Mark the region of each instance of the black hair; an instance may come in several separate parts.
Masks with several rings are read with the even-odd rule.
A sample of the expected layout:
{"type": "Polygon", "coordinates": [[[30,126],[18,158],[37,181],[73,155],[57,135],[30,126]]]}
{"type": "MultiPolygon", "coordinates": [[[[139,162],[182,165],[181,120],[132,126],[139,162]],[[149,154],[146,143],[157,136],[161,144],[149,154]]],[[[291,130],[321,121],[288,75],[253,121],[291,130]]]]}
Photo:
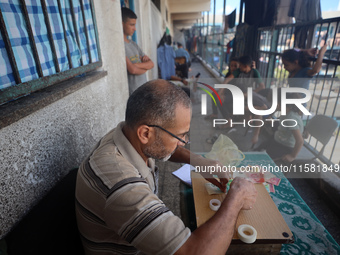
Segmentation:
{"type": "Polygon", "coordinates": [[[290,50],[285,50],[282,54],[282,59],[292,63],[296,61],[296,60],[298,61],[298,65],[302,67],[303,68],[312,66],[311,65],[311,64],[307,53],[303,51],[297,51],[293,49],[288,49],[290,50]]]}
{"type": "Polygon", "coordinates": [[[166,43],[169,45],[173,44],[172,43],[172,39],[171,35],[167,35],[166,38],[166,43]]]}
{"type": "Polygon", "coordinates": [[[125,116],[126,124],[131,128],[136,128],[141,125],[158,125],[164,128],[168,128],[173,126],[175,117],[175,110],[177,105],[180,104],[187,108],[191,108],[191,100],[181,87],[164,80],[152,80],[144,84],[132,93],[128,100],[125,116]]]}
{"type": "Polygon", "coordinates": [[[177,46],[180,47],[184,46],[180,43],[178,42],[177,42],[177,46]]]}
{"type": "Polygon", "coordinates": [[[233,61],[239,62],[239,58],[235,57],[231,57],[229,60],[229,64],[233,61]]]}
{"type": "Polygon", "coordinates": [[[166,38],[167,40],[166,36],[167,38],[166,32],[165,32],[162,37],[160,41],[157,46],[158,49],[159,47],[164,45],[166,42],[166,38]]]}
{"type": "Polygon", "coordinates": [[[130,9],[125,7],[122,7],[121,10],[122,17],[122,21],[125,22],[127,21],[127,18],[132,19],[137,19],[137,15],[130,9]]]}
{"type": "Polygon", "coordinates": [[[250,67],[252,66],[252,61],[253,61],[251,57],[249,56],[243,56],[239,58],[239,63],[243,65],[246,65],[250,67]]]}

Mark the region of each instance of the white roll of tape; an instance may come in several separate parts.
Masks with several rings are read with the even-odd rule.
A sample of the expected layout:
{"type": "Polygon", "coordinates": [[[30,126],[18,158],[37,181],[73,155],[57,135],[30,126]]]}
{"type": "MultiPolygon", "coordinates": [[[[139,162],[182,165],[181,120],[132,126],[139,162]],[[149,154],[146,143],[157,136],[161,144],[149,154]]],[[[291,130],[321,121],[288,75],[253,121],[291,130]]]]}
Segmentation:
{"type": "Polygon", "coordinates": [[[221,205],[221,204],[220,200],[216,199],[211,199],[209,203],[211,210],[216,211],[218,210],[221,205]]]}
{"type": "Polygon", "coordinates": [[[257,232],[254,227],[250,226],[252,225],[243,224],[238,227],[238,231],[237,231],[239,239],[245,243],[249,243],[248,244],[256,242],[257,232]]]}

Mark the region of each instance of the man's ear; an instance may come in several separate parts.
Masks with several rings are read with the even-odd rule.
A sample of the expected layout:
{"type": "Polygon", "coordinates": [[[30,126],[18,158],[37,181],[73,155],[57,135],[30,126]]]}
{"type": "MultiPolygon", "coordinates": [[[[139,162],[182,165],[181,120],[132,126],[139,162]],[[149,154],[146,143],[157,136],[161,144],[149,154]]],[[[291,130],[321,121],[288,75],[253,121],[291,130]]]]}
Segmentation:
{"type": "Polygon", "coordinates": [[[154,135],[154,130],[148,126],[146,125],[142,125],[137,128],[137,135],[139,139],[142,144],[147,144],[154,135]]]}

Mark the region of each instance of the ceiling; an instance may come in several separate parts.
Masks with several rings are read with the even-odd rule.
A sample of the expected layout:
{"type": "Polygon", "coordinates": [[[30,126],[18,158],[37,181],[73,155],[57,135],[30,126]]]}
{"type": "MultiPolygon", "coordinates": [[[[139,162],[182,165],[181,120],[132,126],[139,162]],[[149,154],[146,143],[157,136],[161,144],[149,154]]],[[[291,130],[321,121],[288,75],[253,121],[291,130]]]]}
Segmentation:
{"type": "Polygon", "coordinates": [[[190,28],[193,24],[197,23],[198,19],[202,18],[202,12],[210,11],[211,0],[168,0],[168,11],[170,12],[172,21],[174,26],[179,29],[190,28]]]}

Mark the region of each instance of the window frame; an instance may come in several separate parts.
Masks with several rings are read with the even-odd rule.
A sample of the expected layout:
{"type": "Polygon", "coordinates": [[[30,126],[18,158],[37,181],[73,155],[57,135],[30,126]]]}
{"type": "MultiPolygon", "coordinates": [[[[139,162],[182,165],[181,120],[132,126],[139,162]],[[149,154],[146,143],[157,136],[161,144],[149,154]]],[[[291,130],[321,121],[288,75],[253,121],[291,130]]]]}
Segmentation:
{"type": "MultiPolygon", "coordinates": [[[[84,27],[87,43],[87,47],[89,58],[89,64],[84,65],[81,59],[81,66],[77,67],[72,67],[72,62],[69,55],[70,53],[69,47],[67,47],[67,53],[70,65],[70,69],[64,71],[60,71],[52,34],[51,27],[48,17],[47,9],[45,0],[40,0],[41,5],[43,10],[50,44],[52,50],[53,60],[55,64],[56,73],[48,76],[43,76],[37,50],[35,46],[34,38],[26,7],[25,0],[19,0],[20,4],[23,9],[23,15],[27,25],[28,23],[27,29],[34,58],[36,61],[37,73],[40,78],[25,82],[21,82],[19,73],[5,23],[1,9],[0,12],[0,21],[1,33],[8,56],[16,84],[0,90],[0,105],[4,104],[30,94],[34,92],[72,78],[77,76],[81,76],[87,73],[95,70],[102,66],[102,59],[100,47],[96,16],[95,15],[95,9],[93,0],[88,0],[90,4],[97,50],[98,56],[98,61],[91,63],[92,60],[91,55],[91,50],[89,46],[89,37],[86,23],[84,27]]],[[[83,0],[79,0],[81,8],[83,20],[85,23],[84,4],[83,0]]],[[[61,8],[60,0],[58,0],[58,6],[61,8]]],[[[78,30],[76,31],[77,39],[79,36],[78,30]]],[[[72,5],[72,0],[69,0],[71,7],[72,5]]],[[[67,39],[65,36],[65,41],[67,45],[67,39]]],[[[63,27],[65,22],[62,19],[63,27]]],[[[71,16],[74,16],[73,11],[71,16]]],[[[79,48],[79,42],[77,42],[79,48]]],[[[65,32],[65,26],[64,29],[64,34],[65,32]]]]}

